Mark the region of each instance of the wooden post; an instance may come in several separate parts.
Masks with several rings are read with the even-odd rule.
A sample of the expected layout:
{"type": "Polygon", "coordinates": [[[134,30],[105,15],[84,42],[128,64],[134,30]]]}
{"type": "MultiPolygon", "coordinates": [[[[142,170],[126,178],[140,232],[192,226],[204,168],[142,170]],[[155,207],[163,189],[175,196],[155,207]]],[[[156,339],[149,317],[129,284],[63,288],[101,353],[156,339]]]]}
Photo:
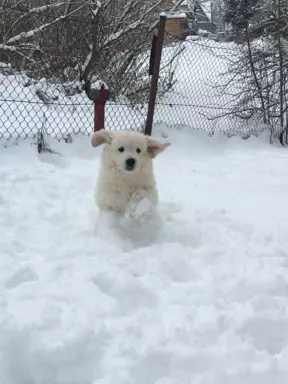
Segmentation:
{"type": "MultiPolygon", "coordinates": [[[[161,60],[162,50],[164,39],[166,21],[167,17],[166,13],[161,13],[160,15],[157,39],[155,47],[155,54],[153,58],[153,72],[151,81],[150,92],[147,117],[145,129],[145,135],[151,135],[152,131],[153,120],[155,107],[155,103],[157,94],[158,82],[160,68],[161,60]]],[[[153,53],[151,51],[151,56],[153,53]]]]}

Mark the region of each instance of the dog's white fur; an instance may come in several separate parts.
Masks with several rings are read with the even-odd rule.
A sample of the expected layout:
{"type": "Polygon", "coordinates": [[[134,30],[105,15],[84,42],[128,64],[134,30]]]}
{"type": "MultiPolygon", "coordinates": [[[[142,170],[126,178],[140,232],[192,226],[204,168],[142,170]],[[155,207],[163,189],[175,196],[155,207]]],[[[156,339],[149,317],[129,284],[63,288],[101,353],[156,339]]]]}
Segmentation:
{"type": "Polygon", "coordinates": [[[120,215],[124,215],[142,200],[146,198],[154,207],[158,201],[158,194],[153,170],[152,159],[165,150],[170,143],[166,142],[162,142],[155,138],[136,132],[123,130],[119,131],[110,131],[102,129],[93,134],[91,141],[93,147],[97,147],[103,144],[104,146],[101,158],[100,170],[95,190],[95,201],[100,211],[111,211],[120,215]],[[135,170],[131,171],[125,170],[127,158],[133,158],[136,162],[135,170]]]}

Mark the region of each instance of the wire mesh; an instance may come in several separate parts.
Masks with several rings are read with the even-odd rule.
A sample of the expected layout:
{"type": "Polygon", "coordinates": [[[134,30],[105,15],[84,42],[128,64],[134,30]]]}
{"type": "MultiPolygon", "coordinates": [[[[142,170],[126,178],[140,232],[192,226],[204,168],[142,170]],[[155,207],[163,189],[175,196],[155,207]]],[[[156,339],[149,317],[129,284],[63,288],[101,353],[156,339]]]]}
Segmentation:
{"type": "MultiPolygon", "coordinates": [[[[15,7],[1,8],[1,19],[6,21],[0,26],[0,85],[0,137],[5,139],[34,137],[41,132],[60,140],[76,135],[89,135],[93,130],[93,104],[86,95],[85,86],[88,70],[92,87],[98,87],[103,83],[109,87],[112,97],[106,105],[105,114],[105,129],[129,129],[143,131],[146,118],[150,83],[149,64],[152,34],[145,24],[131,28],[127,24],[125,30],[112,29],[115,33],[94,27],[102,24],[88,15],[63,17],[62,21],[50,8],[40,11],[35,8],[29,10],[15,7]]],[[[234,120],[229,117],[232,102],[228,92],[224,93],[218,83],[222,79],[235,52],[233,43],[223,43],[196,36],[189,36],[184,40],[171,37],[167,32],[163,48],[154,120],[154,125],[163,124],[168,126],[189,127],[196,130],[203,130],[212,134],[217,130],[228,132],[239,131],[234,120]]]]}

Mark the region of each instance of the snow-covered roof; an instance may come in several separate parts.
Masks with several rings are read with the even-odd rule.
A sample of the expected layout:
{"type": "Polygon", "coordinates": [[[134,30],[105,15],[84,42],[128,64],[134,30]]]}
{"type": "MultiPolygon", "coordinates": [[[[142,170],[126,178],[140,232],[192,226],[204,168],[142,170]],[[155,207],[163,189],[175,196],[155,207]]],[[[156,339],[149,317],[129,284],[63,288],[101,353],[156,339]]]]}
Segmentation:
{"type": "Polygon", "coordinates": [[[167,15],[167,19],[174,19],[183,18],[187,18],[187,17],[186,13],[182,12],[183,13],[173,14],[165,14],[167,15]]]}

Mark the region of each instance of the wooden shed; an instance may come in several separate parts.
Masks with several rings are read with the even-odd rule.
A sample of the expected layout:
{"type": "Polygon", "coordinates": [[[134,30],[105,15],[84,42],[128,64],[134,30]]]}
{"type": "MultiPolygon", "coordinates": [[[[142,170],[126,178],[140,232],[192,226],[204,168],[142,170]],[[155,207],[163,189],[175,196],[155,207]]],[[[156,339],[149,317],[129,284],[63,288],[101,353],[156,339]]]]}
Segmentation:
{"type": "Polygon", "coordinates": [[[184,13],[178,13],[180,14],[171,15],[167,14],[166,24],[165,31],[165,39],[170,38],[174,38],[185,39],[186,37],[186,33],[188,29],[188,22],[187,15],[184,13]]]}

